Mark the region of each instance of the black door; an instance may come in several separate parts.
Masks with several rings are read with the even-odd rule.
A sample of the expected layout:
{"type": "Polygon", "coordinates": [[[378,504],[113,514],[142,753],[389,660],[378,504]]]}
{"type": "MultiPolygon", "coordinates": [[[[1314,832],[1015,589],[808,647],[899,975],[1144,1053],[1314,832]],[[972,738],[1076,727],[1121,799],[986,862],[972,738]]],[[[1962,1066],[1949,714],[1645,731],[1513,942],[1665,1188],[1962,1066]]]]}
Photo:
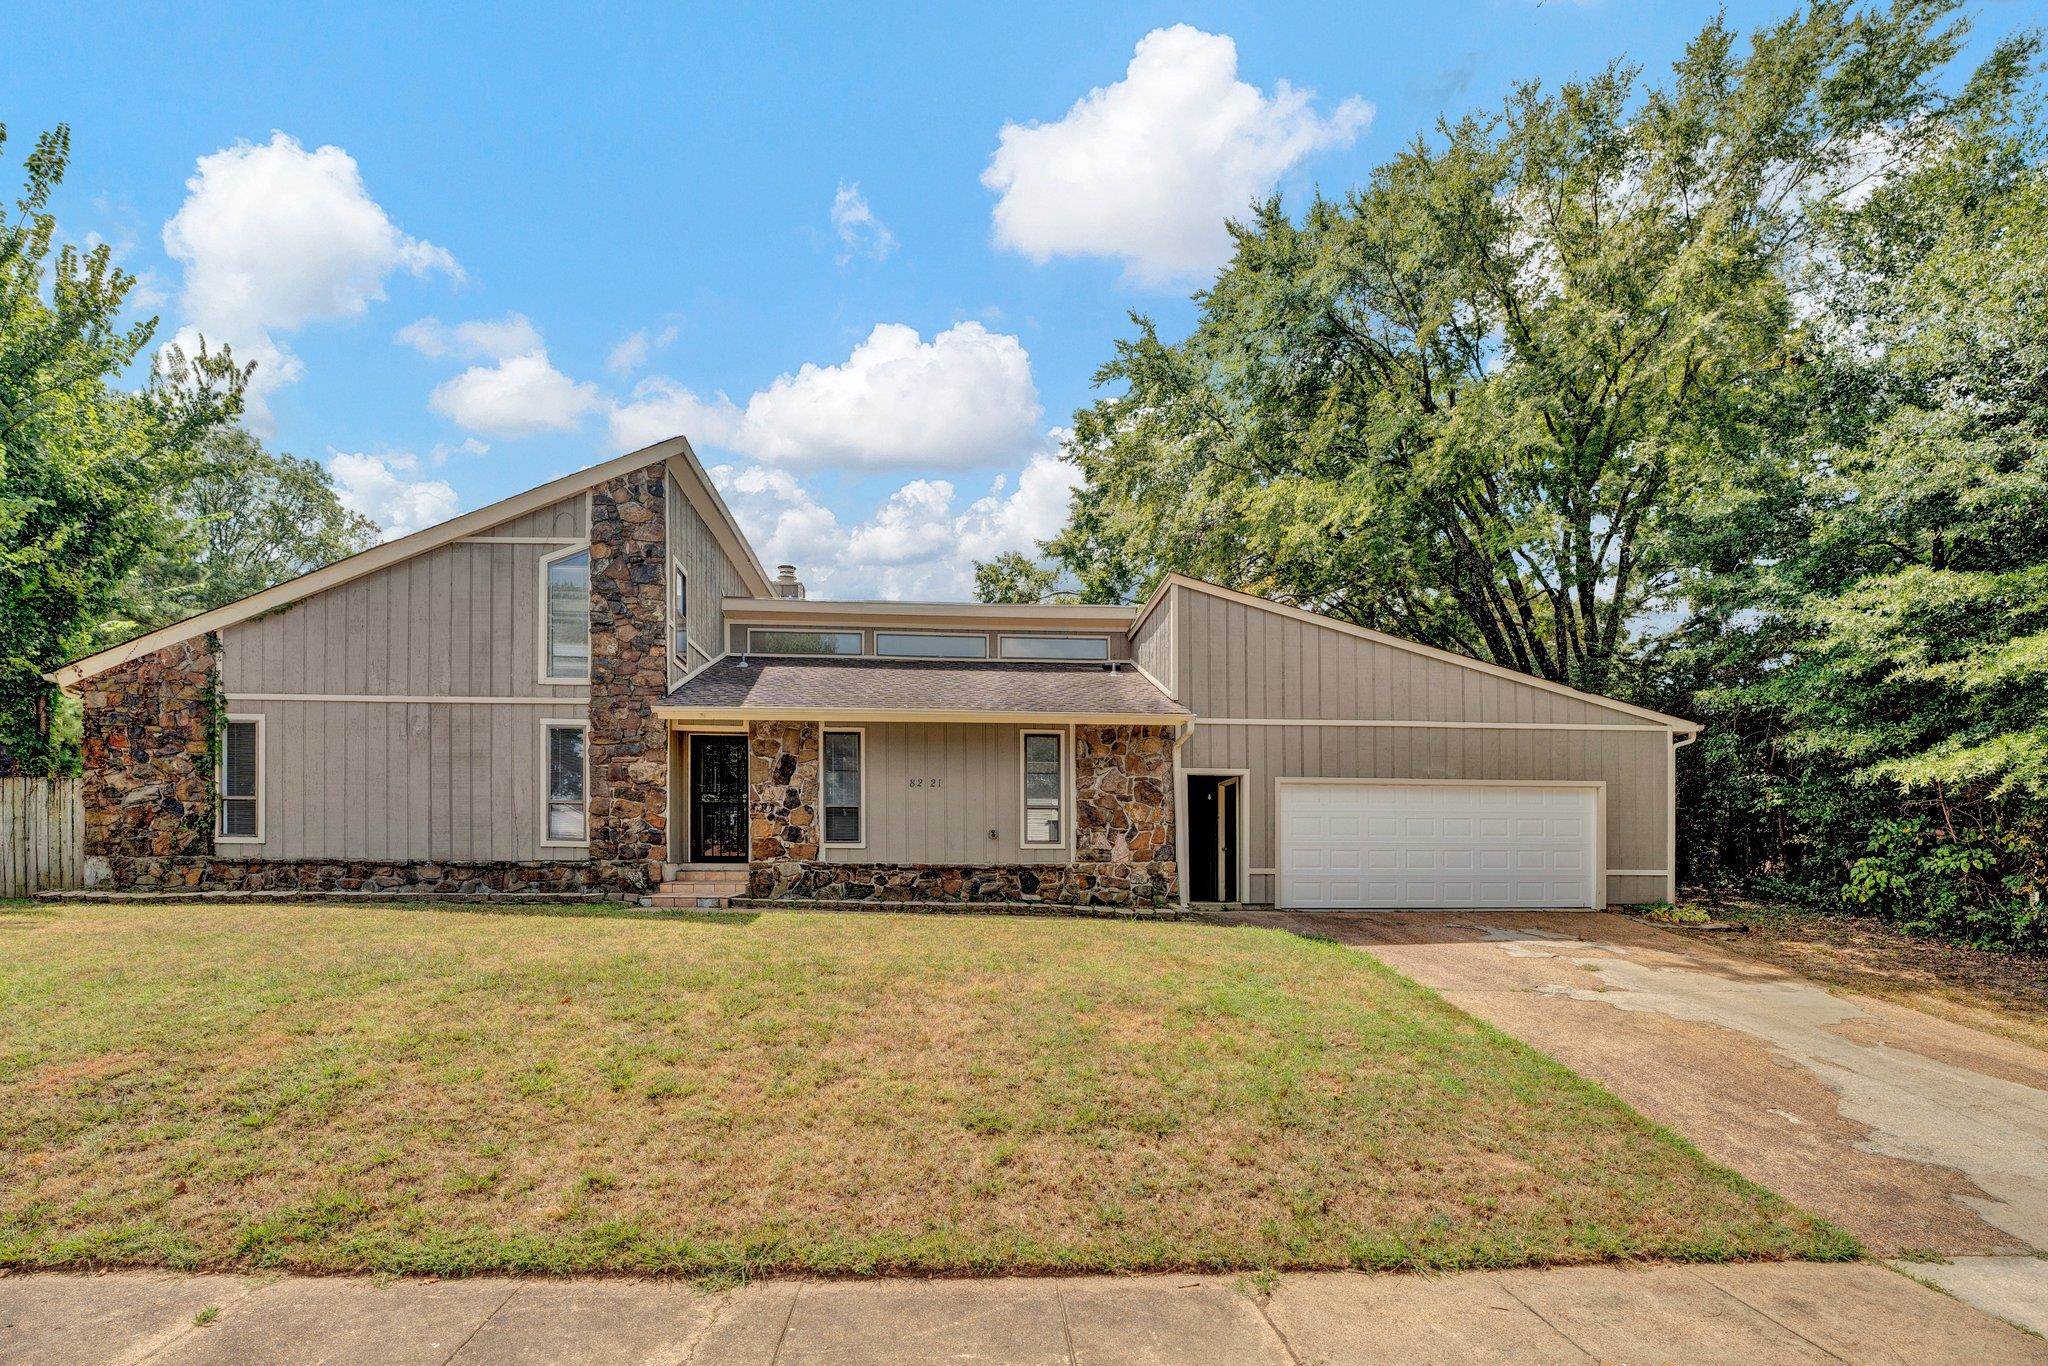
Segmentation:
{"type": "Polygon", "coordinates": [[[747,741],[743,735],[690,735],[691,860],[698,862],[742,862],[746,861],[747,741]]]}
{"type": "Polygon", "coordinates": [[[1236,836],[1238,821],[1239,780],[1209,775],[1191,775],[1188,779],[1188,840],[1189,900],[1204,903],[1238,902],[1236,836]]]}

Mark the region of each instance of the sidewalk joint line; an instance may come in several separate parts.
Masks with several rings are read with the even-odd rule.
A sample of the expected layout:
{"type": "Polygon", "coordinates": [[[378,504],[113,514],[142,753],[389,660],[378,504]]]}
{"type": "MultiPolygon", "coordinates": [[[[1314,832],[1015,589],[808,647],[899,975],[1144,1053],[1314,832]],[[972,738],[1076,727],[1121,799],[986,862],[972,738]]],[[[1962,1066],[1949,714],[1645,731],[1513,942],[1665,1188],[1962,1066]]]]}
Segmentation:
{"type": "Polygon", "coordinates": [[[805,1287],[805,1283],[799,1280],[793,1291],[777,1335],[770,1357],[770,1366],[777,1366],[793,1317],[795,1309],[805,1287]]]}
{"type": "Polygon", "coordinates": [[[1288,1359],[1295,1366],[1303,1366],[1301,1357],[1292,1344],[1271,1317],[1266,1304],[1267,1296],[1255,1294],[1250,1297],[1256,1310],[1268,1329],[1280,1344],[1288,1359]]]}
{"type": "Polygon", "coordinates": [[[497,1305],[491,1310],[451,1352],[444,1360],[443,1366],[447,1366],[465,1349],[478,1333],[525,1287],[516,1282],[513,1287],[497,1305]]]}
{"type": "MultiPolygon", "coordinates": [[[[130,1366],[140,1366],[171,1348],[199,1329],[200,1325],[193,1321],[188,1321],[170,1337],[151,1348],[140,1356],[130,1359],[130,1366]]],[[[219,1307],[224,1310],[231,1304],[238,1304],[279,1282],[272,1280],[246,1286],[240,1294],[219,1307]]]]}
{"type": "Polygon", "coordinates": [[[1695,1267],[1685,1267],[1684,1270],[1719,1293],[1750,1310],[1799,1340],[1806,1343],[1832,1360],[1841,1361],[1847,1360],[1765,1310],[1717,1283],[1695,1267]]]}
{"type": "Polygon", "coordinates": [[[1565,1342],[1590,1360],[1599,1360],[1598,1356],[1587,1348],[1514,1291],[1511,1285],[1504,1278],[1497,1282],[1502,1291],[1536,1318],[1565,1342]]]}
{"type": "Polygon", "coordinates": [[[1078,1361],[1067,1307],[1063,1290],[1055,1283],[1054,1290],[1055,1301],[1059,1311],[1066,1357],[1069,1366],[1077,1366],[1078,1361]]]}

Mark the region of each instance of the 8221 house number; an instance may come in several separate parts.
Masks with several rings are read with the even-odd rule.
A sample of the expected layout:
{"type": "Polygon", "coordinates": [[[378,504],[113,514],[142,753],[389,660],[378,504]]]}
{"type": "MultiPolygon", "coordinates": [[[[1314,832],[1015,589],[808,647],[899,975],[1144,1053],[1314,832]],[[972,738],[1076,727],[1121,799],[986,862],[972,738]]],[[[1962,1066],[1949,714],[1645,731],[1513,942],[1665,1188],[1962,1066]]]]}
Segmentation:
{"type": "Polygon", "coordinates": [[[907,780],[910,788],[942,788],[944,784],[942,778],[932,778],[914,777],[907,780]]]}

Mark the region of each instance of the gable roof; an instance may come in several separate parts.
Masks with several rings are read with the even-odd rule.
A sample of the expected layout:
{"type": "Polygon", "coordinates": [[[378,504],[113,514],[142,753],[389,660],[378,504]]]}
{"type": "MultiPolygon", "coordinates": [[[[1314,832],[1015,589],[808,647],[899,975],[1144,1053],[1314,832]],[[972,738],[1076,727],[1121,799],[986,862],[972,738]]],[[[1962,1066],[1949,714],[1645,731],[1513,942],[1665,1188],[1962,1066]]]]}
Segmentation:
{"type": "Polygon", "coordinates": [[[1140,610],[1129,630],[1134,636],[1175,586],[1311,624],[1343,634],[1563,696],[1651,721],[1683,734],[1695,734],[1701,729],[1698,723],[1557,683],[1537,676],[1351,624],[1314,612],[1177,573],[1166,575],[1140,610]]]}
{"type": "Polygon", "coordinates": [[[773,591],[760,562],[684,436],[678,435],[566,476],[403,537],[376,546],[233,602],[144,634],[122,644],[69,662],[47,676],[63,688],[172,644],[227,627],[334,588],[591,489],[618,476],[658,463],[664,464],[753,591],[767,597],[773,591]]]}

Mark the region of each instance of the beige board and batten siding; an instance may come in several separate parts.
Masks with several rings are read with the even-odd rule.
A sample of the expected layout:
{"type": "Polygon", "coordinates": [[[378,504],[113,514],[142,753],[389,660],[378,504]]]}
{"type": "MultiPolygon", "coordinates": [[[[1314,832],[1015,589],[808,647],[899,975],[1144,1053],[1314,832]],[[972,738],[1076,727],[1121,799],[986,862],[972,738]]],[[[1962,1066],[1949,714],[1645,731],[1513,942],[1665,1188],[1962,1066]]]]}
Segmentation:
{"type": "MultiPolygon", "coordinates": [[[[1606,898],[1622,904],[1665,897],[1670,825],[1670,731],[1640,715],[1191,588],[1176,587],[1140,631],[1139,660],[1160,631],[1174,643],[1175,690],[1199,721],[1180,758],[1185,769],[1246,769],[1247,868],[1276,868],[1275,783],[1279,778],[1315,778],[1527,782],[1597,782],[1606,784],[1605,866],[1634,872],[1607,877],[1606,898]],[[1276,721],[1433,722],[1437,725],[1235,724],[1276,721]]],[[[1272,902],[1277,877],[1256,871],[1247,881],[1250,901],[1272,902]]]]}
{"type": "MultiPolygon", "coordinates": [[[[672,562],[680,564],[688,579],[688,625],[691,646],[689,668],[696,669],[722,653],[724,637],[723,599],[747,594],[747,583],[719,545],[715,534],[673,476],[667,480],[666,517],[669,552],[672,562]]],[[[672,668],[671,682],[679,681],[672,668]]],[[[672,576],[667,590],[672,593],[672,576]]]]}
{"type": "Polygon", "coordinates": [[[582,850],[541,846],[542,721],[582,719],[587,707],[588,685],[540,683],[541,560],[587,537],[586,498],[578,495],[222,631],[221,680],[231,714],[263,716],[263,842],[231,846],[236,857],[491,861],[582,857],[582,850]]]}
{"type": "Polygon", "coordinates": [[[1065,726],[1025,727],[1011,725],[889,722],[865,724],[864,849],[825,845],[821,858],[831,862],[929,864],[1057,864],[1069,861],[1072,829],[1072,740],[1065,726]],[[1031,728],[1061,733],[1067,807],[1066,840],[1060,847],[1021,845],[1021,734],[1031,728]]]}

